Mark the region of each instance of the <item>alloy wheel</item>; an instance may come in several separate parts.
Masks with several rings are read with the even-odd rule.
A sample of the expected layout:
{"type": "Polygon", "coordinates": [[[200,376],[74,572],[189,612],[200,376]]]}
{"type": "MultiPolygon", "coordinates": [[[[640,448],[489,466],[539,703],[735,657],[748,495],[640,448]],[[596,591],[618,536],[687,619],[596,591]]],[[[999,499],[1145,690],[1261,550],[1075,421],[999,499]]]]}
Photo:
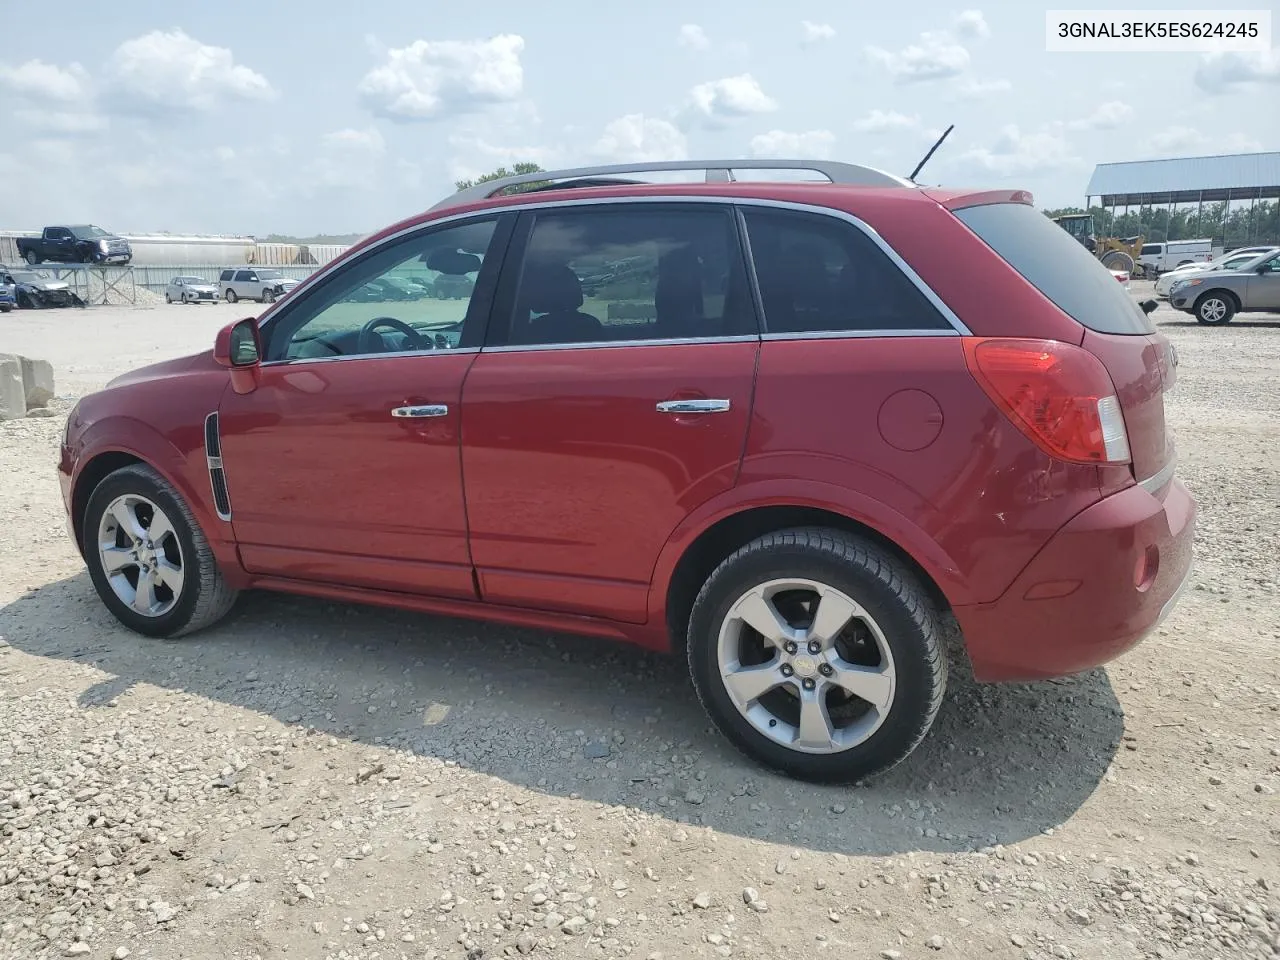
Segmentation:
{"type": "Polygon", "coordinates": [[[185,568],[182,547],[171,519],[152,501],[137,494],[125,494],[114,499],[102,514],[97,537],[99,560],[108,582],[116,597],[139,615],[151,618],[160,617],[172,610],[180,597],[185,580],[185,568]]]}

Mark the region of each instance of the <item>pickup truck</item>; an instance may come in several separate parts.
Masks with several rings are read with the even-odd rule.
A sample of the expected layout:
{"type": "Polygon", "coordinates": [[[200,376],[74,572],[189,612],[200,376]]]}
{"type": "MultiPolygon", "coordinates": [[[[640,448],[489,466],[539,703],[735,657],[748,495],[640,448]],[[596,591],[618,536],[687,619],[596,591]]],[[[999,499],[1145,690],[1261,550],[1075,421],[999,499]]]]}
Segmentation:
{"type": "Polygon", "coordinates": [[[46,261],[101,264],[114,263],[128,264],[133,254],[128,240],[91,225],[75,226],[46,226],[39,238],[16,238],[18,252],[28,264],[35,265],[46,261]]]}

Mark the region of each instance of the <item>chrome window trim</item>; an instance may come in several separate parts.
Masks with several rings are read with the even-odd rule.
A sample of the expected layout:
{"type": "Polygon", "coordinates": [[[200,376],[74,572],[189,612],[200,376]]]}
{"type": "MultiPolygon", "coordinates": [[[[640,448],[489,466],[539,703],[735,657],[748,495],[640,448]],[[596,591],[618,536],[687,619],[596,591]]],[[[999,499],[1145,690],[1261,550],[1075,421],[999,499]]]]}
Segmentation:
{"type": "Polygon", "coordinates": [[[414,350],[390,351],[323,357],[302,357],[260,362],[260,367],[290,366],[381,358],[420,357],[428,357],[440,355],[472,355],[480,352],[480,348],[469,347],[467,348],[438,348],[430,350],[414,350]]]}
{"type": "MultiPolygon", "coordinates": [[[[972,332],[924,280],[898,254],[873,227],[853,214],[828,206],[755,197],[654,194],[641,196],[597,197],[504,204],[444,216],[415,224],[380,239],[350,256],[338,258],[306,278],[291,291],[289,300],[280,301],[258,318],[259,329],[272,320],[280,309],[285,309],[313,285],[380,248],[414,234],[473,220],[493,218],[507,213],[637,203],[660,203],[726,204],[736,207],[755,206],[828,216],[846,222],[864,233],[910,281],[951,326],[953,330],[929,330],[927,336],[971,336],[972,332]]],[[[595,347],[599,346],[653,344],[655,340],[632,341],[594,341],[586,344],[506,345],[478,348],[480,352],[595,347]]],[[[913,331],[868,331],[815,331],[818,339],[861,338],[879,336],[923,335],[913,331]]],[[[327,362],[333,359],[363,359],[402,355],[398,353],[375,353],[331,358],[315,358],[327,362]]],[[[310,357],[303,360],[264,361],[262,366],[314,362],[310,357]]],[[[787,339],[808,338],[808,334],[779,334],[776,338],[787,339]]],[[[749,273],[754,288],[755,280],[754,263],[748,258],[749,273]]],[[[686,342],[712,343],[714,338],[692,338],[686,342]]],[[[766,340],[776,335],[764,334],[766,340]]]]}
{"type": "Polygon", "coordinates": [[[682,345],[713,344],[755,342],[760,340],[759,335],[736,335],[732,336],[668,338],[659,338],[561,343],[555,344],[507,344],[482,348],[482,352],[488,354],[498,353],[537,352],[557,350],[606,349],[616,347],[673,346],[682,345]]]}

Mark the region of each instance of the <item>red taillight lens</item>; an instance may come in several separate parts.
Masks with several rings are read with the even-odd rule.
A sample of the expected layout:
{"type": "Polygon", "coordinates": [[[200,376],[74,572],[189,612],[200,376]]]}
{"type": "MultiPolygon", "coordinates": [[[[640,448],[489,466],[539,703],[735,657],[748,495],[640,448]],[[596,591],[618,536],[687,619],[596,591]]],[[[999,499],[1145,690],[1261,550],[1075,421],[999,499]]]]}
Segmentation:
{"type": "Polygon", "coordinates": [[[1093,464],[1130,462],[1130,452],[1122,412],[1109,374],[1098,357],[1080,347],[1058,341],[1034,339],[968,338],[964,338],[965,357],[970,371],[992,400],[1020,429],[1050,455],[1066,461],[1093,464]]]}

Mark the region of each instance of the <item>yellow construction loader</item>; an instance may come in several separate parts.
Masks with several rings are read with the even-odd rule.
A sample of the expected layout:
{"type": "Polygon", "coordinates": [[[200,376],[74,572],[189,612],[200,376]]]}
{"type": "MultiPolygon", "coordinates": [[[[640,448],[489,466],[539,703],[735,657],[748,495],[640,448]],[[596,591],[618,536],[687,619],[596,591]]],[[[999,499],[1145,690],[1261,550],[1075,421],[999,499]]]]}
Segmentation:
{"type": "Polygon", "coordinates": [[[1144,277],[1144,267],[1138,260],[1145,238],[1141,236],[1126,238],[1097,238],[1094,217],[1090,214],[1072,214],[1052,218],[1056,223],[1080,242],[1109,269],[1127,271],[1133,277],[1144,277]]]}

